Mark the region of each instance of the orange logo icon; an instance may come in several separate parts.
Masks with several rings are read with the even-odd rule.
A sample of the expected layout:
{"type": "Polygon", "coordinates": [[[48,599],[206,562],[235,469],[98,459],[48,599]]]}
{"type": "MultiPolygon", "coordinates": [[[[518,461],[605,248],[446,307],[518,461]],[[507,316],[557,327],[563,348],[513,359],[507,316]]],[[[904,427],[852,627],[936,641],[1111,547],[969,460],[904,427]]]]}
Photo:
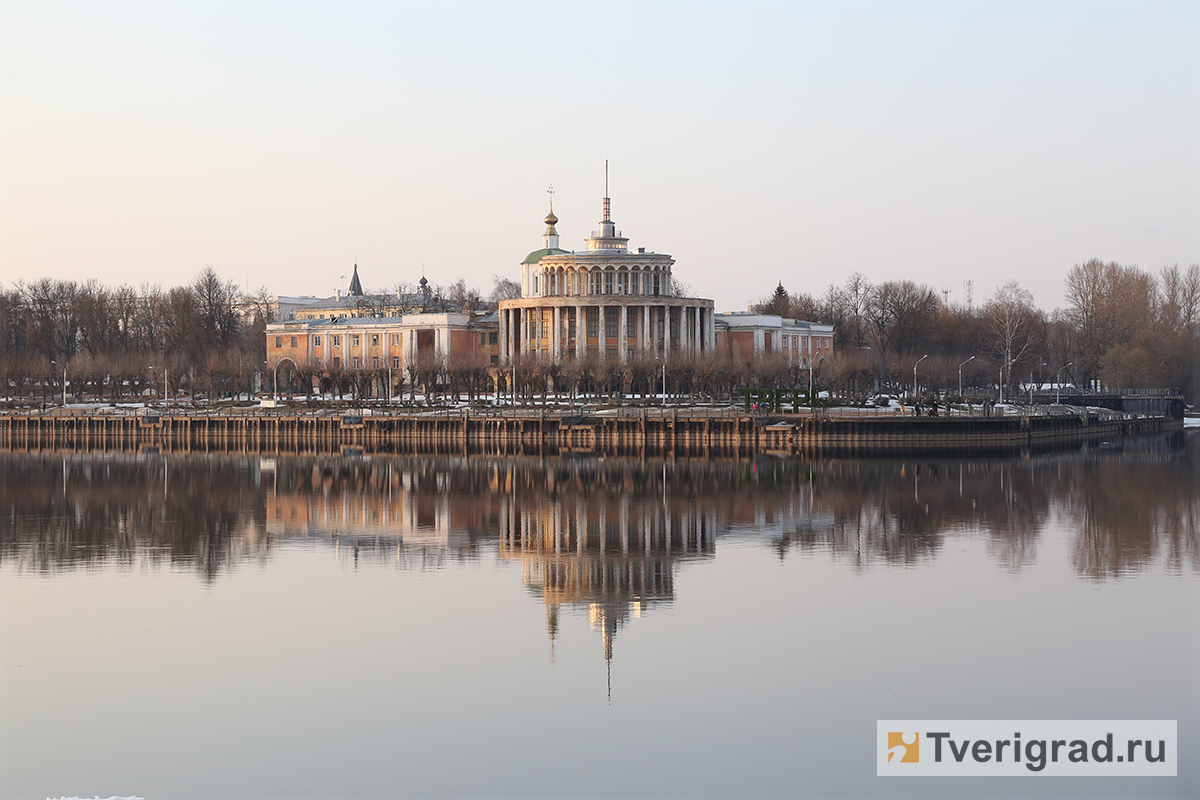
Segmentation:
{"type": "Polygon", "coordinates": [[[907,762],[915,763],[919,762],[919,733],[914,733],[888,732],[888,762],[895,760],[902,763],[907,762]]]}

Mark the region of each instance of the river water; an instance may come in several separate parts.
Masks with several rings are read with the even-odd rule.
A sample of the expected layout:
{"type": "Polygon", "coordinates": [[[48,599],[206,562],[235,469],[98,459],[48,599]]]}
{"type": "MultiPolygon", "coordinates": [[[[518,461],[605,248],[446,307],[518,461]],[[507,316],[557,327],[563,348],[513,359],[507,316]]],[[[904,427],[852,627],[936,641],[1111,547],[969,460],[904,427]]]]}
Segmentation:
{"type": "Polygon", "coordinates": [[[1196,796],[1200,621],[1200,439],[1181,435],[1011,458],[753,460],[240,455],[0,454],[0,579],[3,585],[3,790],[9,798],[134,796],[153,798],[447,796],[1196,796]],[[878,719],[1172,719],[1179,723],[1179,770],[1176,778],[876,778],[875,724],[878,719]]]}

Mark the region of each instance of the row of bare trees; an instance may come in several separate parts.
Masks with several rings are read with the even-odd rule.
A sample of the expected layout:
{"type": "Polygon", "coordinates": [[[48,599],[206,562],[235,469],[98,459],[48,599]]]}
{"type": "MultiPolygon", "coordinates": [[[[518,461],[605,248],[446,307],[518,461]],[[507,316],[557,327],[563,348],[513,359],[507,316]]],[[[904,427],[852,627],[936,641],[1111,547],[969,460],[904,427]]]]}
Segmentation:
{"type": "Polygon", "coordinates": [[[44,279],[0,289],[0,375],[7,397],[51,391],[61,392],[64,369],[70,390],[76,398],[115,401],[166,385],[169,392],[207,393],[210,397],[251,391],[265,359],[265,325],[273,320],[273,309],[265,290],[246,297],[235,283],[221,280],[211,266],[205,268],[187,285],[164,290],[157,286],[108,288],[94,279],[83,283],[44,279]]]}
{"type": "Polygon", "coordinates": [[[822,297],[789,293],[781,284],[755,307],[758,312],[834,324],[837,353],[830,362],[830,373],[857,375],[858,380],[898,389],[911,387],[913,367],[922,356],[920,384],[937,389],[957,390],[960,367],[965,387],[994,387],[1001,382],[1008,390],[1023,382],[1048,383],[1056,379],[1082,386],[1173,388],[1194,396],[1200,384],[1200,265],[1163,267],[1156,275],[1135,267],[1092,260],[1072,267],[1065,280],[1066,307],[1049,312],[1036,308],[1032,294],[1015,280],[1006,282],[980,307],[946,303],[931,287],[908,281],[889,281],[872,286],[861,274],[853,274],[843,286],[830,286],[822,297]]]}

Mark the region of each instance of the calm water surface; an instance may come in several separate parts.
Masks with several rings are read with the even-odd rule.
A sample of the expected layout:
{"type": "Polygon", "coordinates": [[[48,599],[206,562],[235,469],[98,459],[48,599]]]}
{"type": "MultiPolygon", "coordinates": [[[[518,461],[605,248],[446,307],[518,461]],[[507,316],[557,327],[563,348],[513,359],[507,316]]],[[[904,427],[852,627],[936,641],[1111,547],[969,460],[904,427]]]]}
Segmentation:
{"type": "Polygon", "coordinates": [[[1196,795],[1200,544],[1200,481],[1196,437],[1175,436],[1077,452],[1000,459],[688,460],[541,459],[0,454],[0,579],[3,585],[3,790],[10,797],[138,795],[144,797],[595,796],[1196,795]],[[875,719],[1179,719],[1180,771],[1176,779],[892,779],[875,777],[875,719]]]}

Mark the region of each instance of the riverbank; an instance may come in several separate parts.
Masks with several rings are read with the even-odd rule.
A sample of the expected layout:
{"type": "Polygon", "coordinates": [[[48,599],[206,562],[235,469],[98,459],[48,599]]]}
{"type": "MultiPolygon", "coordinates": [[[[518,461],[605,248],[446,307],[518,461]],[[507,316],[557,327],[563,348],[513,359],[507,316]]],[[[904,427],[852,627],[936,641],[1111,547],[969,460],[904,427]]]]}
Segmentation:
{"type": "Polygon", "coordinates": [[[1119,437],[1182,430],[1183,420],[1160,416],[1144,416],[1093,409],[996,416],[911,417],[883,409],[849,409],[796,414],[753,415],[734,408],[635,408],[560,410],[532,409],[447,409],[430,411],[350,408],[313,410],[253,407],[211,410],[91,408],[0,414],[0,450],[156,449],[173,452],[335,452],[348,449],[377,452],[525,454],[578,452],[629,455],[643,452],[705,454],[842,452],[945,453],[1015,452],[1025,448],[1064,446],[1119,437]]]}

